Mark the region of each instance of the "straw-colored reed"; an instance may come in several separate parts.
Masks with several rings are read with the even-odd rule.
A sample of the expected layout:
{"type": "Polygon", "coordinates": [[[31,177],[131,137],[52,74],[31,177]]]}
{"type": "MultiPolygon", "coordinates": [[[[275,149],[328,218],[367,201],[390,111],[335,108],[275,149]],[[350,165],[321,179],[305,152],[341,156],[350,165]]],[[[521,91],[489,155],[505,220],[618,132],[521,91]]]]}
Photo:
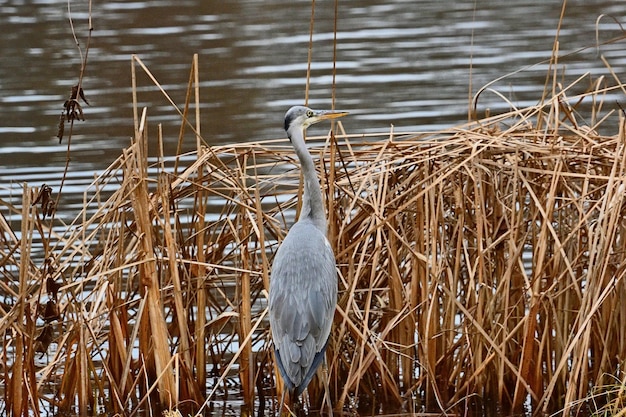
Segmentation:
{"type": "MultiPolygon", "coordinates": [[[[347,135],[343,130],[321,138],[310,138],[329,211],[330,239],[338,260],[340,294],[328,355],[331,395],[335,409],[354,413],[483,412],[493,405],[504,411],[520,411],[525,405],[534,412],[575,411],[593,402],[599,409],[624,381],[626,298],[626,142],[623,117],[602,118],[601,95],[624,88],[596,83],[593,91],[568,99],[566,87],[541,105],[439,132],[418,134],[347,135]],[[587,123],[568,103],[593,104],[587,123]],[[600,129],[618,132],[608,137],[597,133],[600,129]],[[599,387],[611,386],[604,398],[599,387]]],[[[32,205],[34,190],[25,184],[22,207],[6,207],[0,223],[2,310],[0,364],[5,412],[12,415],[39,414],[44,407],[84,413],[102,406],[120,413],[155,406],[205,413],[219,400],[227,401],[235,380],[246,410],[265,410],[280,391],[273,362],[266,307],[271,258],[295,216],[300,190],[298,164],[286,140],[209,147],[202,144],[199,122],[188,124],[191,99],[197,96],[197,64],[195,60],[188,98],[181,112],[181,143],[189,130],[199,145],[194,153],[147,159],[147,147],[160,151],[161,135],[148,136],[149,110],[136,109],[134,142],[85,192],[84,208],[73,223],[61,228],[32,205]],[[32,252],[34,241],[43,242],[44,257],[32,252]],[[35,355],[47,354],[45,366],[35,366],[35,355]]],[[[308,389],[312,409],[318,408],[324,394],[315,379],[308,389]]],[[[132,61],[150,74],[137,57],[132,61]]]]}

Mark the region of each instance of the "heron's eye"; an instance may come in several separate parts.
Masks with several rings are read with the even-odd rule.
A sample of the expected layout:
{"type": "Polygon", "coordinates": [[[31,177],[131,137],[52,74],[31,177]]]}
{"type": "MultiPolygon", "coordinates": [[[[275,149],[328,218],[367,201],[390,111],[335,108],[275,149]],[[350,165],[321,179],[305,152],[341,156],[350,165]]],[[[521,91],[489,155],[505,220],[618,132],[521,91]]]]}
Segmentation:
{"type": "Polygon", "coordinates": [[[308,118],[309,117],[313,117],[314,113],[312,110],[307,110],[306,114],[308,118]]]}

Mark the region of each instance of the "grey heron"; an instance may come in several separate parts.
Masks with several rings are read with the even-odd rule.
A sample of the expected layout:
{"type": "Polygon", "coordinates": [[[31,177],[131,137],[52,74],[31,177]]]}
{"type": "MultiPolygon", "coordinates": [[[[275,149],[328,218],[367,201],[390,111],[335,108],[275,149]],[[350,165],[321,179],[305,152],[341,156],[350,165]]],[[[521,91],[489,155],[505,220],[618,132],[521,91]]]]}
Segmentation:
{"type": "Polygon", "coordinates": [[[285,385],[282,395],[280,408],[284,403],[285,391],[289,390],[291,399],[297,399],[306,388],[324,359],[336,305],[338,284],[334,253],[327,238],[327,224],[322,195],[313,160],[305,144],[305,131],[310,125],[326,120],[345,116],[347,112],[330,111],[326,110],[318,111],[302,106],[294,106],[287,111],[284,122],[285,129],[301,165],[304,185],[299,219],[291,228],[277,251],[272,265],[269,296],[269,318],[277,365],[285,385]]]}

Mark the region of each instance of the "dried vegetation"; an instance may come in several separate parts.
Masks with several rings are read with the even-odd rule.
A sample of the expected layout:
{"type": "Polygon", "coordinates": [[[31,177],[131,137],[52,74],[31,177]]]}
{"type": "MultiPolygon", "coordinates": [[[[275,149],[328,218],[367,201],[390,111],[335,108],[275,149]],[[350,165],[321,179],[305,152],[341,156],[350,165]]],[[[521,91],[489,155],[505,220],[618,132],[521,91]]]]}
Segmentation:
{"type": "MultiPolygon", "coordinates": [[[[491,404],[514,412],[530,406],[533,412],[576,412],[591,405],[599,410],[624,385],[626,300],[626,143],[623,115],[605,109],[605,95],[623,94],[625,86],[617,80],[591,80],[587,75],[564,89],[554,85],[552,97],[542,104],[438,132],[420,134],[348,135],[342,130],[311,140],[329,209],[330,238],[338,259],[340,294],[328,357],[333,405],[346,413],[484,411],[491,404]],[[584,82],[590,83],[584,94],[572,95],[584,82]],[[619,386],[600,395],[597,386],[619,386]],[[603,130],[618,132],[607,136],[597,133],[603,130]]],[[[36,190],[25,184],[21,206],[3,206],[0,221],[0,312],[0,377],[3,381],[4,414],[39,414],[43,408],[84,413],[102,408],[129,413],[154,405],[204,414],[235,389],[247,409],[266,410],[277,392],[266,314],[268,281],[272,255],[298,211],[299,175],[293,153],[285,140],[207,147],[202,140],[198,113],[190,115],[192,99],[197,101],[197,64],[194,60],[187,101],[181,110],[181,142],[191,134],[198,144],[195,153],[147,158],[147,146],[162,150],[160,128],[148,136],[148,109],[136,109],[134,143],[85,191],[84,208],[71,225],[44,214],[36,190]]],[[[322,391],[314,381],[309,390],[312,409],[322,401],[322,391]]],[[[150,73],[136,56],[132,64],[150,73]]]]}

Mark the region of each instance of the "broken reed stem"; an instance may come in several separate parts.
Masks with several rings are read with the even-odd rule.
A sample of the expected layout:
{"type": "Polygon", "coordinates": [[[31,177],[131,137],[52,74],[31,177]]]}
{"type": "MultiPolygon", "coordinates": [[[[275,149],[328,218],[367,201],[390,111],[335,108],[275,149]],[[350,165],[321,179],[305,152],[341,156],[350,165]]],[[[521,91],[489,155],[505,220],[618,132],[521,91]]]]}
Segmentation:
{"type": "Polygon", "coordinates": [[[84,413],[90,409],[90,405],[92,405],[93,396],[91,394],[91,380],[88,363],[87,352],[87,341],[85,335],[85,324],[79,326],[78,331],[79,332],[77,345],[78,367],[77,365],[78,371],[78,405],[80,410],[84,413]]]}

